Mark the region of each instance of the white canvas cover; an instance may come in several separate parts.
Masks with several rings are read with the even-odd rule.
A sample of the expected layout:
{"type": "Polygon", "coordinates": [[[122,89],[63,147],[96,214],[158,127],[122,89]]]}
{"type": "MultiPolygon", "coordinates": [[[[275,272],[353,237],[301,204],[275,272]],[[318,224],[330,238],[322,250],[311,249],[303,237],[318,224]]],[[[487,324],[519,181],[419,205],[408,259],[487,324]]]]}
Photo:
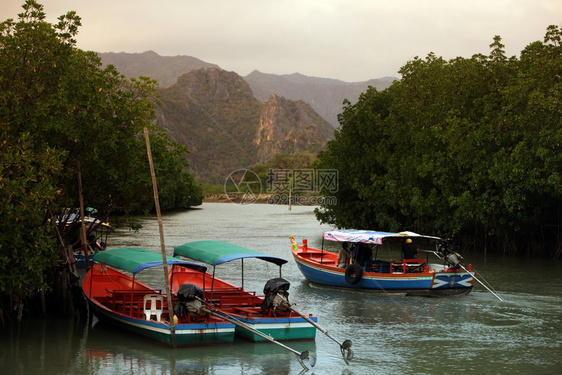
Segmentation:
{"type": "Polygon", "coordinates": [[[439,237],[427,236],[417,234],[417,233],[405,231],[396,233],[366,230],[347,229],[345,230],[336,230],[324,232],[324,238],[325,240],[341,242],[358,242],[381,245],[385,238],[415,237],[435,239],[439,239],[439,237]]]}

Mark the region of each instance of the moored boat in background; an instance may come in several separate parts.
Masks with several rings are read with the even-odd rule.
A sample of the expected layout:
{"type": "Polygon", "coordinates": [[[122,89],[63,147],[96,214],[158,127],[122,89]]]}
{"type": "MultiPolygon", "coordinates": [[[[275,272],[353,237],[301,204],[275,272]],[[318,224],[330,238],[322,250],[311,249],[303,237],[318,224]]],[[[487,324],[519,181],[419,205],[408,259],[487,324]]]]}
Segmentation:
{"type": "Polygon", "coordinates": [[[340,242],[350,244],[350,263],[338,265],[338,254],[320,249],[309,248],[306,238],[301,246],[291,237],[292,254],[300,270],[307,280],[313,283],[336,287],[341,287],[410,295],[435,296],[467,295],[472,289],[476,272],[472,270],[472,266],[465,267],[462,263],[462,256],[452,249],[451,242],[438,237],[421,235],[411,232],[393,233],[350,229],[328,231],[323,233],[323,240],[340,242]],[[381,260],[378,256],[382,248],[386,248],[390,254],[402,254],[399,260],[381,260]],[[416,252],[426,254],[425,258],[404,256],[403,247],[406,243],[416,252]],[[438,263],[429,263],[429,255],[434,255],[438,263]]]}
{"type": "MultiPolygon", "coordinates": [[[[79,213],[69,213],[58,217],[57,224],[64,226],[64,237],[65,245],[71,247],[76,268],[85,268],[92,264],[93,256],[97,253],[106,249],[107,239],[111,229],[110,224],[92,216],[85,216],[83,221],[84,223],[86,235],[84,247],[82,244],[81,235],[82,219],[79,213]]],[[[96,210],[88,207],[88,212],[95,214],[96,210]]]]}

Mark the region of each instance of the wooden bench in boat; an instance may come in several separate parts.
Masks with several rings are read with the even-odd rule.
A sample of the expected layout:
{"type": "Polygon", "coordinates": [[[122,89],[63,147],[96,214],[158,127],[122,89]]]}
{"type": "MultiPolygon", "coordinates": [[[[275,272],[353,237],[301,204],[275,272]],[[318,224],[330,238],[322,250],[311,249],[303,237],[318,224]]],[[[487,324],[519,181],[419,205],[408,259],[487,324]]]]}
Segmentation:
{"type": "Polygon", "coordinates": [[[249,317],[254,316],[261,315],[261,308],[259,307],[247,308],[249,307],[233,307],[231,308],[233,312],[233,313],[249,317]]]}
{"type": "Polygon", "coordinates": [[[241,295],[239,296],[223,297],[214,301],[221,307],[255,307],[260,306],[263,301],[263,299],[256,296],[247,296],[241,295]]]}
{"type": "Polygon", "coordinates": [[[205,297],[209,296],[212,294],[213,296],[220,295],[218,296],[225,295],[230,295],[251,294],[255,294],[255,292],[251,291],[247,291],[240,287],[235,287],[237,288],[220,288],[208,289],[204,291],[205,297]]]}
{"type": "Polygon", "coordinates": [[[161,294],[161,290],[115,290],[110,293],[109,306],[112,310],[135,317],[142,317],[143,313],[143,308],[144,296],[148,294],[161,294]]]}

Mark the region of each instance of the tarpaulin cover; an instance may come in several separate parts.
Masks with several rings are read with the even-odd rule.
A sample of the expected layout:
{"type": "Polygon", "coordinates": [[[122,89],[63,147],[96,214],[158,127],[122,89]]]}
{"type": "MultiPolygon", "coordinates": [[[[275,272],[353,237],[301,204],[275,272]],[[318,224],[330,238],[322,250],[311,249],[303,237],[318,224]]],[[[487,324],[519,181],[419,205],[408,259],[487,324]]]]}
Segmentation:
{"type": "Polygon", "coordinates": [[[290,282],[282,278],[275,278],[267,281],[266,285],[264,286],[264,290],[263,290],[265,295],[269,294],[276,293],[281,290],[285,292],[289,291],[290,286],[290,282]]]}
{"type": "Polygon", "coordinates": [[[288,291],[290,287],[290,282],[282,278],[275,278],[267,281],[267,283],[265,284],[263,292],[264,292],[265,296],[264,300],[261,305],[261,309],[265,312],[269,308],[270,308],[275,297],[278,292],[283,291],[282,296],[288,301],[289,294],[288,291]]]}
{"type": "Polygon", "coordinates": [[[202,300],[203,296],[203,290],[197,286],[192,284],[182,284],[179,289],[177,294],[179,302],[185,301],[189,301],[195,299],[195,297],[201,298],[202,300]]]}
{"type": "Polygon", "coordinates": [[[342,242],[358,242],[381,245],[386,238],[395,238],[416,237],[436,240],[440,240],[440,237],[426,236],[411,232],[403,232],[395,233],[364,230],[348,229],[346,230],[336,230],[324,232],[324,239],[326,240],[342,242]]]}
{"type": "Polygon", "coordinates": [[[287,260],[258,252],[241,246],[226,242],[209,240],[207,241],[198,241],[187,243],[183,245],[174,247],[174,256],[178,255],[209,264],[215,266],[219,264],[242,258],[255,258],[281,265],[287,263],[287,260]]]}

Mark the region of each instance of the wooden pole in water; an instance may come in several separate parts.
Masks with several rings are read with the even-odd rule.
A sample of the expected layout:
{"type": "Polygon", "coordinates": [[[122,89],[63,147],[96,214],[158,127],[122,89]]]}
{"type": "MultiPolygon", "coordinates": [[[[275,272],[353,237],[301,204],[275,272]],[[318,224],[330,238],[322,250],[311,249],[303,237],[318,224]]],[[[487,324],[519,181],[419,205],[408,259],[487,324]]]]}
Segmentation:
{"type": "Polygon", "coordinates": [[[77,173],[79,196],[80,214],[81,224],[80,233],[81,243],[85,259],[85,263],[86,267],[89,267],[88,248],[86,234],[85,213],[82,187],[81,168],[80,161],[79,157],[76,158],[77,173]]]}
{"type": "Polygon", "coordinates": [[[158,221],[160,237],[161,251],[163,262],[164,278],[167,297],[169,316],[170,331],[171,331],[172,346],[175,350],[176,346],[175,327],[173,315],[173,308],[171,292],[168,280],[168,267],[166,259],[165,244],[164,238],[162,218],[160,209],[158,191],[151,150],[148,130],[145,126],[144,133],[151,175],[153,188],[155,205],[158,221]]]}

